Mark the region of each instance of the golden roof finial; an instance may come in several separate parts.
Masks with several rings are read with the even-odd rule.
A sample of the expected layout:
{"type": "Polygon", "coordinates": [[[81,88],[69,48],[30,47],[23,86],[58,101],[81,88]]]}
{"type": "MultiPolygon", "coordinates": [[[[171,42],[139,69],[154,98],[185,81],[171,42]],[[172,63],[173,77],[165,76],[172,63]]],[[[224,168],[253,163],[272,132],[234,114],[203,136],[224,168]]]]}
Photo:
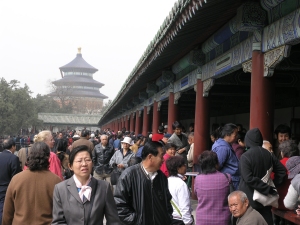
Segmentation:
{"type": "Polygon", "coordinates": [[[81,47],[78,47],[78,54],[81,54],[81,47]]]}

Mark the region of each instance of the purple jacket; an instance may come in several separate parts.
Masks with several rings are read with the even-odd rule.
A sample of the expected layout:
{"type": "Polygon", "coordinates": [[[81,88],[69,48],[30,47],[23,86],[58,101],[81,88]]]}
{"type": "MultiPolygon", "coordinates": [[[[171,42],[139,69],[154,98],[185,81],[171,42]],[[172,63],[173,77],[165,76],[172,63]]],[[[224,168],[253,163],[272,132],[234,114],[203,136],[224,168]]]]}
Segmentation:
{"type": "MultiPolygon", "coordinates": [[[[216,224],[229,225],[230,223],[231,214],[229,210],[227,198],[230,190],[228,181],[225,175],[218,171],[214,173],[205,175],[203,174],[198,175],[195,179],[194,189],[198,199],[198,203],[196,211],[196,224],[207,225],[216,224]]],[[[229,174],[228,176],[230,180],[231,179],[229,174]]]]}

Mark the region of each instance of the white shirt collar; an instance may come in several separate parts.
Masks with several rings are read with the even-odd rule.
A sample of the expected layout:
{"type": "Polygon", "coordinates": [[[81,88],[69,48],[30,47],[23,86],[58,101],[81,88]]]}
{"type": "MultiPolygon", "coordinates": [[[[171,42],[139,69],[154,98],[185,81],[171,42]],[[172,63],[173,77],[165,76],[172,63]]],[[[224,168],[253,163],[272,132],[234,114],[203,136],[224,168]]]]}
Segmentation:
{"type": "Polygon", "coordinates": [[[144,167],[142,163],[141,164],[142,168],[148,177],[152,180],[154,180],[154,179],[158,173],[156,172],[158,171],[154,172],[148,172],[145,167],[144,167]]]}
{"type": "Polygon", "coordinates": [[[6,149],[6,151],[10,152],[12,155],[12,152],[10,150],[6,149]]]}

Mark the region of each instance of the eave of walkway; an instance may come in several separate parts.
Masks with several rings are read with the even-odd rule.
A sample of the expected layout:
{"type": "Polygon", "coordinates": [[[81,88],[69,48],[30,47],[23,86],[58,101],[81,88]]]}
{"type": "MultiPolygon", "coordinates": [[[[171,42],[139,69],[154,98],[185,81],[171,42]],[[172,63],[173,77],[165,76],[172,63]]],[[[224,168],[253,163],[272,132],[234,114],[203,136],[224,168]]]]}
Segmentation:
{"type": "Polygon", "coordinates": [[[232,18],[236,15],[236,10],[244,2],[241,0],[207,0],[205,4],[204,1],[188,0],[187,1],[179,0],[174,6],[169,15],[164,22],[154,39],[150,44],[132,72],[128,77],[118,94],[108,109],[104,113],[99,122],[101,124],[114,118],[116,113],[120,110],[123,104],[129,101],[141,91],[145,89],[147,83],[153,81],[159,77],[163,71],[172,68],[170,67],[189,52],[194,49],[206,40],[232,18]]]}
{"type": "Polygon", "coordinates": [[[96,127],[98,126],[98,122],[101,115],[76,114],[60,113],[38,113],[38,119],[44,121],[42,122],[46,125],[60,125],[79,126],[87,126],[92,127],[90,126],[96,127]]]}

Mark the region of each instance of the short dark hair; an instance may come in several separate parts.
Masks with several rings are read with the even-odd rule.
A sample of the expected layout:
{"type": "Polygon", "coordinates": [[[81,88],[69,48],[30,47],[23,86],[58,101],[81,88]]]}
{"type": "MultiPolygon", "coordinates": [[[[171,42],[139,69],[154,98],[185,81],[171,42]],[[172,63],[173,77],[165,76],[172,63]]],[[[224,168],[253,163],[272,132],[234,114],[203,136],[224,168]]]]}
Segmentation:
{"type": "Polygon", "coordinates": [[[54,149],[57,151],[61,151],[66,152],[68,145],[67,140],[65,139],[56,139],[54,149]]]}
{"type": "Polygon", "coordinates": [[[214,137],[216,140],[221,136],[222,127],[218,127],[218,128],[213,131],[212,131],[210,135],[214,137]]]}
{"type": "Polygon", "coordinates": [[[44,142],[37,142],[32,145],[31,150],[28,157],[26,164],[30,171],[35,171],[48,170],[49,166],[50,149],[48,145],[44,142]]]}
{"type": "Polygon", "coordinates": [[[281,153],[282,151],[283,157],[285,157],[299,156],[299,151],[298,147],[295,142],[294,140],[287,140],[279,144],[278,148],[281,153]]]}
{"type": "Polygon", "coordinates": [[[290,127],[284,124],[279,124],[281,125],[278,125],[274,132],[277,136],[279,132],[280,133],[288,133],[290,138],[291,136],[291,131],[290,127]]]}
{"type": "Polygon", "coordinates": [[[216,153],[212,151],[206,150],[199,156],[198,161],[199,164],[201,169],[201,173],[204,174],[208,174],[213,173],[217,171],[216,166],[217,165],[219,164],[217,155],[216,153]]]}
{"type": "Polygon", "coordinates": [[[91,150],[90,152],[88,146],[84,145],[81,145],[73,149],[72,150],[69,157],[69,162],[72,167],[76,154],[77,156],[77,153],[84,151],[87,151],[90,155],[90,156],[92,160],[92,155],[91,150]]]}
{"type": "Polygon", "coordinates": [[[221,133],[220,137],[223,138],[226,136],[230,136],[237,128],[237,126],[236,125],[232,123],[227,123],[229,124],[225,124],[222,129],[221,132],[221,133]]]}
{"type": "Polygon", "coordinates": [[[246,133],[241,131],[238,131],[236,139],[236,143],[238,143],[238,140],[241,140],[243,143],[245,138],[246,133]]]}
{"type": "Polygon", "coordinates": [[[6,138],[3,142],[3,149],[8,149],[8,150],[12,148],[14,146],[16,146],[15,141],[11,138],[7,139],[6,138]]]}
{"type": "Polygon", "coordinates": [[[158,153],[158,148],[161,147],[162,149],[163,145],[159,142],[153,141],[148,141],[144,146],[142,153],[142,160],[145,160],[148,155],[151,154],[155,156],[157,156],[159,152],[158,153]]]}
{"type": "Polygon", "coordinates": [[[83,129],[81,132],[81,137],[88,137],[86,136],[90,135],[90,131],[86,129],[83,129]]]}
{"type": "Polygon", "coordinates": [[[175,148],[176,151],[177,147],[175,144],[171,143],[168,143],[164,145],[164,150],[166,151],[171,148],[175,148]]]}
{"type": "Polygon", "coordinates": [[[167,169],[169,173],[170,176],[177,176],[178,172],[178,168],[179,168],[184,165],[185,165],[185,161],[183,157],[181,156],[174,156],[167,159],[166,163],[167,169]]]}
{"type": "Polygon", "coordinates": [[[181,128],[182,130],[183,126],[180,122],[176,121],[172,124],[172,129],[175,130],[177,128],[181,128]]]}
{"type": "Polygon", "coordinates": [[[159,133],[163,133],[164,129],[164,127],[160,125],[158,128],[159,133]]]}

